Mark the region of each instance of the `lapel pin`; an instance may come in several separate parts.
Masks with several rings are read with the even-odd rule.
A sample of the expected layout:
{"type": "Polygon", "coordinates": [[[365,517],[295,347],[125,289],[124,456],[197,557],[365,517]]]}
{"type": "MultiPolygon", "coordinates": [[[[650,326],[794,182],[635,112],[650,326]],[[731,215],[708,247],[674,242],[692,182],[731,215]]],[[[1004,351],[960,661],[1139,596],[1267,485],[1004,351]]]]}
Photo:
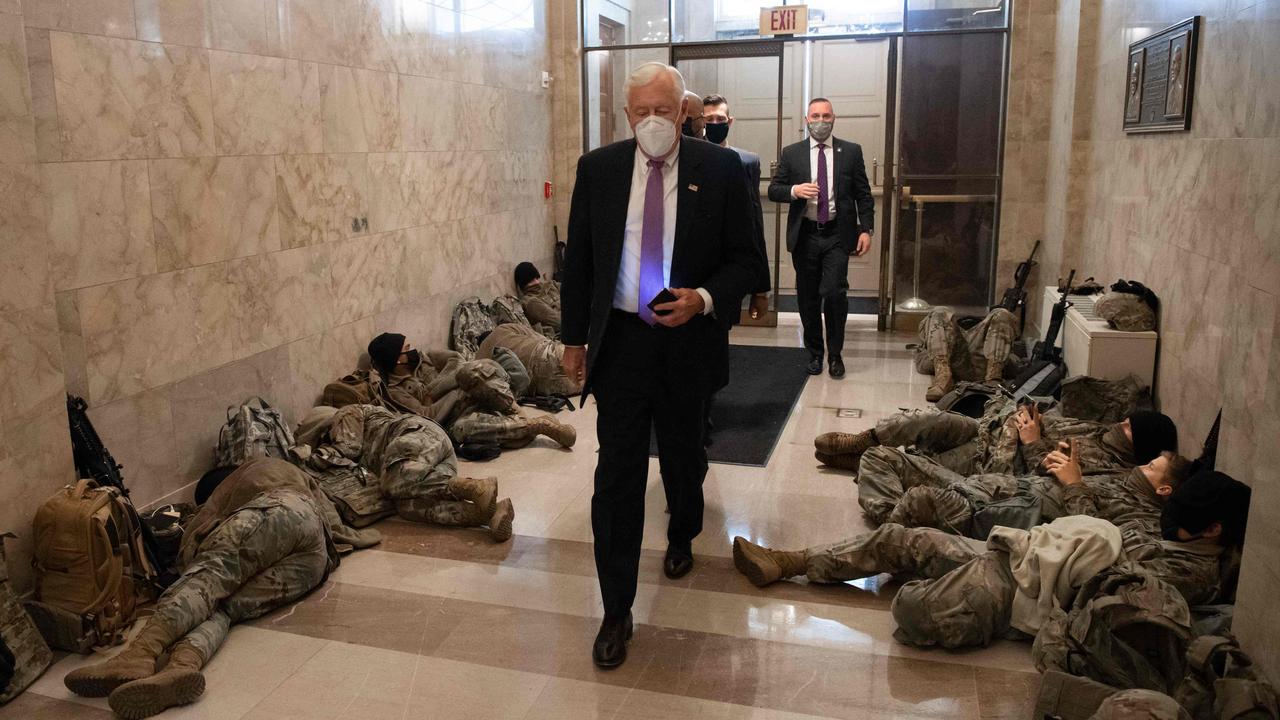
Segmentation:
{"type": "Polygon", "coordinates": [[[699,187],[695,184],[690,184],[687,186],[689,190],[693,192],[697,192],[699,187]]]}

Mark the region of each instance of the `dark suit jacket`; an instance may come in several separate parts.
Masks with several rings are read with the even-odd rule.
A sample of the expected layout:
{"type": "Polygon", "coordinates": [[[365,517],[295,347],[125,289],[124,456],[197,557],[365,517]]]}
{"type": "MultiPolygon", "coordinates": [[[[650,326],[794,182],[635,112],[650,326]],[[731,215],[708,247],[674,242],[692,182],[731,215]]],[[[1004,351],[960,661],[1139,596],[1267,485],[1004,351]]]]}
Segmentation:
{"type": "MultiPolygon", "coordinates": [[[[761,171],[760,156],[750,151],[729,145],[729,149],[737,153],[747,173],[748,191],[753,208],[752,218],[756,228],[756,242],[760,253],[767,259],[768,255],[764,231],[762,205],[760,197],[759,186],[761,171]]],[[[771,280],[752,289],[753,294],[770,292],[773,288],[771,280]]]]}
{"type": "MultiPolygon", "coordinates": [[[[840,237],[848,252],[852,253],[856,250],[858,237],[861,232],[871,232],[874,228],[874,201],[865,170],[865,164],[861,148],[858,144],[832,137],[835,187],[834,192],[840,237]]],[[[780,160],[769,187],[769,197],[772,201],[790,203],[787,225],[787,246],[789,251],[794,251],[799,239],[801,221],[804,216],[806,200],[792,198],[789,190],[793,185],[811,182],[812,172],[810,165],[810,141],[806,139],[783,148],[780,160]]]]}
{"type": "MultiPolygon", "coordinates": [[[[721,325],[712,342],[728,339],[723,330],[739,313],[743,296],[768,280],[767,260],[755,242],[745,173],[738,154],[696,138],[680,138],[677,210],[670,281],[671,287],[705,288],[713,299],[715,323],[697,317],[690,321],[721,325]]],[[[579,159],[570,212],[562,298],[562,341],[567,345],[588,345],[585,393],[590,389],[591,377],[610,316],[620,264],[636,149],[634,138],[593,150],[579,159]]],[[[717,352],[707,362],[723,362],[717,352]]]]}

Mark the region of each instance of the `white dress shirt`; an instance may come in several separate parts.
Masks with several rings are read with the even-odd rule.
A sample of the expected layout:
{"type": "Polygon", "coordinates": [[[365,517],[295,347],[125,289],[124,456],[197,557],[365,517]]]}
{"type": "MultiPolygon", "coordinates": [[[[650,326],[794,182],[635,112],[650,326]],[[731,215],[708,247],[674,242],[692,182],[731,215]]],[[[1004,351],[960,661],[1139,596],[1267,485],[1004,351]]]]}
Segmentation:
{"type": "MultiPolygon", "coordinates": [[[[649,159],[637,145],[625,226],[623,245],[613,301],[613,308],[637,314],[639,307],[639,287],[645,196],[650,173],[653,169],[649,164],[649,159]]],[[[670,287],[671,270],[677,210],[679,170],[679,143],[664,160],[663,175],[663,287],[670,287]]],[[[696,288],[704,301],[704,314],[710,314],[713,310],[711,294],[703,288],[696,288]]]]}
{"type": "MultiPolygon", "coordinates": [[[[834,172],[834,159],[833,150],[834,136],[829,136],[824,143],[826,147],[822,151],[826,157],[826,161],[828,200],[828,216],[830,222],[836,219],[836,194],[834,172]]],[[[810,136],[810,182],[817,183],[819,141],[810,136]]],[[[804,215],[806,219],[816,222],[818,218],[816,195],[815,198],[807,201],[804,215]]],[[[793,186],[792,197],[796,197],[793,186]]]]}

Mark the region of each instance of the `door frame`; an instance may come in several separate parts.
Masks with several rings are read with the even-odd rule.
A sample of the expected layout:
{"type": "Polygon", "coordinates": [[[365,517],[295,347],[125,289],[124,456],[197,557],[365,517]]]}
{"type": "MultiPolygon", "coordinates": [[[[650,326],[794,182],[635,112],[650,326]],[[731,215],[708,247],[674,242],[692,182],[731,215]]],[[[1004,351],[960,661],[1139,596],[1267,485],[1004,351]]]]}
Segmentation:
{"type": "MultiPolygon", "coordinates": [[[[783,43],[772,40],[749,40],[726,43],[722,42],[677,44],[670,47],[670,64],[678,69],[680,61],[770,57],[777,58],[778,75],[777,80],[777,106],[775,120],[775,158],[780,156],[782,145],[785,78],[785,47],[783,43]]],[[[773,290],[769,312],[761,318],[752,318],[747,310],[741,311],[740,324],[770,327],[776,327],[778,323],[778,289],[780,285],[781,212],[775,212],[774,261],[771,270],[773,290]]],[[[759,186],[753,191],[759,194],[759,186]]]]}

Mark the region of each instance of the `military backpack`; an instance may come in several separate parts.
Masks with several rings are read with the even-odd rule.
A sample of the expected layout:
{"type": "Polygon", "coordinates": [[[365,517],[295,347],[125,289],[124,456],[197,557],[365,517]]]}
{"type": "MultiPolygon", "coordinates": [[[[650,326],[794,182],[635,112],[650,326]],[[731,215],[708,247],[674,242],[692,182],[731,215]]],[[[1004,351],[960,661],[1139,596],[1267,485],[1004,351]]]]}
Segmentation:
{"type": "Polygon", "coordinates": [[[514,323],[532,327],[532,323],[527,316],[519,299],[509,295],[495,297],[490,306],[490,314],[495,325],[514,323]]]}
{"type": "Polygon", "coordinates": [[[136,606],[150,596],[157,574],[143,549],[141,523],[131,504],[113,487],[99,487],[92,480],[82,479],[76,485],[63,487],[38,510],[33,521],[36,582],[34,599],[27,607],[47,642],[55,648],[86,654],[95,646],[119,645],[135,617],[136,606]]]}
{"type": "Polygon", "coordinates": [[[248,398],[242,405],[229,407],[227,411],[227,420],[220,432],[218,442],[214,450],[214,467],[238,466],[255,457],[270,457],[289,460],[288,449],[294,445],[293,435],[281,413],[259,397],[248,398]]]}
{"type": "Polygon", "coordinates": [[[496,325],[488,307],[477,297],[470,297],[459,302],[452,315],[450,336],[452,349],[458,352],[464,360],[474,360],[478,352],[481,335],[494,329],[496,325]]]}
{"type": "Polygon", "coordinates": [[[8,533],[0,533],[0,705],[5,704],[38,678],[52,661],[52,653],[10,586],[8,578],[3,543],[4,537],[13,537],[8,533]]]}

